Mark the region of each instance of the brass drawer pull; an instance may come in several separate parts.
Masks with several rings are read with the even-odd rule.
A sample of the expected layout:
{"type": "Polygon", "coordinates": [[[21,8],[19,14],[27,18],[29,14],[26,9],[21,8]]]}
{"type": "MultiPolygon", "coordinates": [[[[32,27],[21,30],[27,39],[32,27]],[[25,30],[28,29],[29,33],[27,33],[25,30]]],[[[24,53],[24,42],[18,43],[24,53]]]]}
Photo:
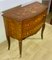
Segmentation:
{"type": "Polygon", "coordinates": [[[44,14],[43,16],[45,17],[47,15],[44,14]]]}

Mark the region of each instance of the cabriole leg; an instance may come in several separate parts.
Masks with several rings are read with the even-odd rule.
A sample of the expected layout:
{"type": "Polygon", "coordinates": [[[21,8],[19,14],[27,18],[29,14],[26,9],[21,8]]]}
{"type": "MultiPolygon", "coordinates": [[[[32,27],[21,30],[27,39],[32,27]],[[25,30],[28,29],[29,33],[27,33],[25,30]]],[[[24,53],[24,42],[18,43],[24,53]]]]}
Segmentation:
{"type": "Polygon", "coordinates": [[[22,41],[19,41],[19,48],[20,58],[22,54],[22,41]]]}
{"type": "Polygon", "coordinates": [[[41,35],[41,39],[43,39],[43,33],[45,28],[45,24],[42,25],[41,35]]]}
{"type": "Polygon", "coordinates": [[[10,38],[11,37],[7,36],[8,46],[8,50],[10,50],[10,38]]]}

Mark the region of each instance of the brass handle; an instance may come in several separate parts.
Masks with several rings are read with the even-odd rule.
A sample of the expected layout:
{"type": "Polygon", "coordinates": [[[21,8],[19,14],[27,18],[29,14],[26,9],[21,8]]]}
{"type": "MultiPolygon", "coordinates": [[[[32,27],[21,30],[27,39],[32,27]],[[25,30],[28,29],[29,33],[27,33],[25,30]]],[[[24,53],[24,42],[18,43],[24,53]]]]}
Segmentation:
{"type": "Polygon", "coordinates": [[[45,17],[47,15],[44,14],[43,16],[45,17]]]}

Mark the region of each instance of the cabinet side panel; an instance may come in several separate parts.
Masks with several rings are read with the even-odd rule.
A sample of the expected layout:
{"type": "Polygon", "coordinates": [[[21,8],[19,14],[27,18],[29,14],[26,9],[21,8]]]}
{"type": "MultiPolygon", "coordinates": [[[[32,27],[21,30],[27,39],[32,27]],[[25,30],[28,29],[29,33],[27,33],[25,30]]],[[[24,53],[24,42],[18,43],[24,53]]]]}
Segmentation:
{"type": "Polygon", "coordinates": [[[8,35],[16,39],[20,40],[21,38],[21,22],[19,22],[15,20],[9,19],[11,18],[4,17],[5,30],[6,30],[7,35],[8,35]]]}

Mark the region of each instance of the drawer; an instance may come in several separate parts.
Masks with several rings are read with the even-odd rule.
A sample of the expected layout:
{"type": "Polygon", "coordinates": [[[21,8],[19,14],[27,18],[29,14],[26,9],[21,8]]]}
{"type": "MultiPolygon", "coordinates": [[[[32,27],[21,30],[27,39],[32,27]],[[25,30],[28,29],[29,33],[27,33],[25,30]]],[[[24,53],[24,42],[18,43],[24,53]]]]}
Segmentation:
{"type": "Polygon", "coordinates": [[[22,27],[23,25],[22,30],[22,37],[26,37],[32,34],[33,34],[38,31],[44,22],[45,21],[44,18],[46,17],[46,13],[44,11],[43,13],[39,15],[36,17],[34,17],[28,20],[24,20],[22,23],[22,27]]]}
{"type": "Polygon", "coordinates": [[[34,28],[39,24],[42,22],[44,22],[44,18],[46,15],[45,11],[44,13],[41,14],[36,17],[31,18],[27,20],[25,20],[22,22],[23,26],[23,30],[29,30],[34,28]]]}

